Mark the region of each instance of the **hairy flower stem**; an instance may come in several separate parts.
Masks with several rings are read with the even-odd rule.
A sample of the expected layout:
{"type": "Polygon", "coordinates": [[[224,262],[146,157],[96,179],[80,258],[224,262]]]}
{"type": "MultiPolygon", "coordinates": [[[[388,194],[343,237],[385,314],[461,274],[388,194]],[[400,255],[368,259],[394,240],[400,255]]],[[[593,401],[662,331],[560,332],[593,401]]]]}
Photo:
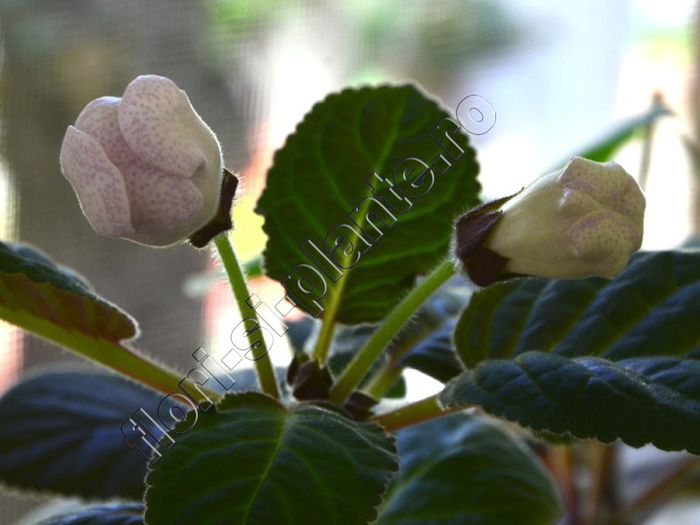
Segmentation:
{"type": "Polygon", "coordinates": [[[364,390],[367,394],[377,400],[382,399],[393,386],[399,378],[404,370],[404,366],[395,362],[392,360],[385,363],[379,371],[369,382],[367,386],[364,390]]]}
{"type": "Polygon", "coordinates": [[[402,338],[399,342],[391,347],[389,354],[389,358],[370,379],[364,389],[364,392],[377,400],[381,400],[394,385],[406,368],[401,359],[427,337],[427,334],[420,334],[416,336],[402,338]]]}
{"type": "Polygon", "coordinates": [[[332,389],[330,397],[331,401],[337,404],[342,404],[361,382],[381,353],[425,301],[444,283],[455,274],[455,263],[451,260],[446,260],[438,266],[393,309],[341,374],[332,389]]]}
{"type": "Polygon", "coordinates": [[[328,357],[328,353],[332,342],[336,324],[336,318],[340,304],[340,299],[348,273],[346,272],[340,279],[336,287],[331,292],[329,304],[322,321],[320,332],[312,355],[313,359],[324,365],[328,357]]]}
{"type": "Polygon", "coordinates": [[[260,331],[255,329],[260,323],[256,312],[247,302],[250,296],[245,278],[241,267],[226,231],[216,237],[214,241],[224,267],[228,276],[232,290],[240,312],[243,317],[251,320],[250,325],[247,329],[247,335],[253,352],[255,356],[255,366],[258,378],[262,391],[276,399],[280,398],[276,375],[270,359],[264,338],[260,335],[260,331]]]}
{"type": "Polygon", "coordinates": [[[447,409],[443,409],[439,404],[437,394],[417,402],[410,404],[389,412],[375,416],[372,420],[381,425],[388,431],[394,431],[421,423],[470,408],[472,405],[459,406],[447,409]]]}

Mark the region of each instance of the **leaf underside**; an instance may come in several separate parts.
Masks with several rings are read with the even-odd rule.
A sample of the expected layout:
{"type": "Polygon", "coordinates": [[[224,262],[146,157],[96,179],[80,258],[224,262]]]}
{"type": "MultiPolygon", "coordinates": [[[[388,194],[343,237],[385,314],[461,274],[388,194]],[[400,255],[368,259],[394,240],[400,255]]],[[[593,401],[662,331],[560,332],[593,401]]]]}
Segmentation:
{"type": "Polygon", "coordinates": [[[143,525],[143,516],[144,506],[140,503],[116,503],[112,504],[97,505],[77,510],[73,512],[59,514],[41,521],[36,525],[143,525]]]}
{"type": "Polygon", "coordinates": [[[147,460],[137,451],[132,450],[125,444],[121,429],[122,423],[141,406],[152,413],[160,398],[158,394],[117,376],[89,371],[53,371],[31,377],[8,391],[0,400],[0,421],[6,422],[0,426],[0,480],[10,486],[38,491],[94,498],[121,497],[139,499],[143,496],[147,460]]]}
{"type": "Polygon", "coordinates": [[[56,266],[51,260],[33,248],[27,246],[0,242],[0,317],[26,329],[43,335],[52,328],[63,331],[78,333],[90,338],[108,340],[116,343],[137,336],[137,327],[128,315],[94,293],[81,277],[67,269],[56,266]]]}

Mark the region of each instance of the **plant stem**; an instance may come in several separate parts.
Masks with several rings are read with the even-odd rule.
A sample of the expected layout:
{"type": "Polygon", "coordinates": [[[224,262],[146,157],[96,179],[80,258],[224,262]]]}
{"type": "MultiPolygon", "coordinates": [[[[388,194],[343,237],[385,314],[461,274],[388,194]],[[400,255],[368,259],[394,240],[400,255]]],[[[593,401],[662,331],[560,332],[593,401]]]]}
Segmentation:
{"type": "MultiPolygon", "coordinates": [[[[642,190],[646,191],[651,160],[651,157],[656,126],[655,120],[652,120],[646,127],[644,131],[644,137],[641,160],[640,167],[639,184],[642,190]]],[[[652,100],[652,109],[664,105],[662,97],[660,93],[654,93],[652,100]]]]}
{"type": "Polygon", "coordinates": [[[247,302],[250,296],[243,272],[227,233],[227,231],[215,237],[215,244],[229,279],[231,287],[241,315],[251,321],[247,327],[247,336],[252,349],[254,349],[256,357],[254,361],[258,378],[262,391],[277,399],[280,398],[275,372],[271,362],[264,338],[257,329],[259,325],[259,320],[256,312],[247,302]],[[255,331],[260,334],[259,339],[254,336],[255,331]]]}
{"type": "Polygon", "coordinates": [[[455,274],[455,265],[453,261],[448,259],[435,268],[422,282],[407,295],[385,319],[341,374],[331,391],[330,400],[338,405],[342,404],[362,380],[381,353],[421,305],[445,282],[455,274]]]}
{"type": "Polygon", "coordinates": [[[375,399],[380,400],[391,388],[399,378],[406,367],[401,361],[403,357],[428,336],[430,332],[425,333],[420,333],[410,337],[402,337],[400,341],[393,345],[389,354],[389,358],[370,379],[367,384],[364,391],[375,399]]]}
{"type": "Polygon", "coordinates": [[[616,514],[617,506],[617,492],[616,487],[617,475],[616,443],[608,445],[596,442],[592,446],[594,452],[596,452],[598,465],[594,484],[592,494],[593,499],[591,508],[592,512],[590,523],[593,525],[602,525],[608,523],[611,516],[616,514]]]}
{"type": "Polygon", "coordinates": [[[461,411],[471,407],[472,405],[459,406],[447,409],[443,409],[439,404],[438,399],[438,394],[432,396],[389,412],[372,417],[372,420],[381,425],[388,431],[394,431],[411,426],[443,416],[452,413],[461,411]]]}
{"type": "Polygon", "coordinates": [[[336,318],[340,304],[340,298],[342,295],[347,277],[349,272],[345,271],[334,288],[331,291],[331,295],[328,306],[323,317],[321,329],[312,354],[312,358],[322,364],[326,362],[336,325],[336,318]]]}
{"type": "Polygon", "coordinates": [[[582,525],[583,523],[580,514],[578,488],[576,482],[576,463],[573,451],[571,446],[558,446],[550,446],[543,456],[543,460],[559,487],[561,492],[564,506],[567,525],[582,525]]]}
{"type": "Polygon", "coordinates": [[[685,462],[676,470],[666,477],[659,483],[655,485],[610,520],[610,525],[625,525],[644,515],[648,516],[654,510],[668,499],[684,485],[692,475],[696,474],[700,468],[700,458],[694,457],[685,462]]]}
{"type": "MultiPolygon", "coordinates": [[[[341,262],[340,266],[345,269],[337,283],[331,289],[329,299],[326,304],[326,309],[322,321],[321,329],[312,354],[312,358],[322,364],[326,362],[335,329],[336,319],[347,280],[350,272],[348,263],[351,259],[351,253],[341,255],[341,262]]],[[[362,218],[367,213],[371,200],[366,199],[361,210],[362,218]]],[[[350,238],[350,242],[354,244],[358,242],[358,236],[354,233],[350,238]]],[[[364,221],[360,221],[357,226],[361,229],[364,225],[364,221]]],[[[367,197],[372,196],[369,193],[367,197]]]]}
{"type": "Polygon", "coordinates": [[[392,360],[386,362],[380,369],[376,375],[371,379],[365,389],[365,393],[366,393],[375,399],[380,400],[391,388],[402,374],[404,367],[392,360]]]}

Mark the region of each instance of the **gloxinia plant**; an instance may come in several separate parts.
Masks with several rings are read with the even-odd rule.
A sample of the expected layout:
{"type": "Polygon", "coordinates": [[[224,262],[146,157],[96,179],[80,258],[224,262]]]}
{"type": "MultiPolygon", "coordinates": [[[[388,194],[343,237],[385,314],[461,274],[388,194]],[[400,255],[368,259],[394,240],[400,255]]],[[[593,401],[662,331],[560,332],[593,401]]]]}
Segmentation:
{"type": "Polygon", "coordinates": [[[265,219],[264,273],[284,285],[284,297],[253,297],[229,237],[231,204],[238,180],[224,168],[219,143],[180,89],[169,79],[147,75],[130,83],[121,99],[105,97],[89,103],[66,133],[60,158],[63,174],[74,187],[85,216],[97,233],[158,247],[188,241],[196,247],[214,245],[242,315],[231,321],[233,347],[224,357],[193,348],[193,368],[186,375],[169,369],[136,349],[137,326],[130,316],[95,293],[82,279],[27,245],[0,243],[0,317],[114,371],[56,370],[29,376],[0,398],[0,477],[8,486],[87,499],[94,503],[46,518],[43,524],[381,524],[477,524],[634,523],[672,493],[657,486],[637,499],[611,498],[608,492],[624,475],[614,465],[615,443],[700,454],[700,362],[696,359],[700,328],[700,254],[692,251],[637,252],[642,242],[645,199],[634,178],[599,152],[611,152],[661,113],[644,117],[604,146],[587,151],[515,194],[480,204],[479,167],[467,135],[450,113],[412,85],[346,89],[315,105],[275,155],[257,210],[265,219]],[[436,394],[408,403],[403,371],[420,370],[443,384],[436,394]],[[275,370],[269,358],[281,336],[289,339],[295,352],[287,370],[275,370]],[[585,487],[577,482],[582,471],[597,482],[585,487]],[[293,308],[306,314],[302,321],[289,316],[293,308]]]}

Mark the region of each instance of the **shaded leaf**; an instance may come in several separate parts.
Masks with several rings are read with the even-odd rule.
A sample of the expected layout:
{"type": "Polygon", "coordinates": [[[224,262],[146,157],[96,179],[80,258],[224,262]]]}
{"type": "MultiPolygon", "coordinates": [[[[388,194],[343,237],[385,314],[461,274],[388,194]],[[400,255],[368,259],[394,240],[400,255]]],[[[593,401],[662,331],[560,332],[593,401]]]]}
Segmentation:
{"type": "Polygon", "coordinates": [[[28,245],[0,243],[0,318],[57,344],[162,391],[170,391],[177,388],[177,375],[145,358],[120,342],[132,339],[138,334],[136,324],[127,314],[95,293],[82,278],[70,270],[58,266],[43,254],[28,245]]]}
{"type": "Polygon", "coordinates": [[[683,356],[696,349],[700,340],[700,260],[700,251],[663,251],[636,254],[627,268],[612,281],[595,278],[569,281],[538,278],[518,279],[488,287],[477,292],[461,317],[455,331],[455,340],[460,357],[467,366],[474,366],[483,359],[512,357],[529,350],[549,351],[568,356],[596,355],[616,360],[632,357],[663,355],[683,356]]]}
{"type": "Polygon", "coordinates": [[[137,329],[132,319],[118,308],[95,294],[81,277],[67,269],[58,267],[47,257],[33,248],[25,245],[7,244],[0,241],[0,317],[31,331],[35,331],[41,335],[52,327],[114,342],[132,338],[136,335],[137,329]]]}
{"type": "Polygon", "coordinates": [[[447,407],[472,403],[481,405],[492,414],[504,417],[536,430],[545,430],[558,434],[571,434],[578,438],[595,438],[605,443],[619,439],[632,446],[639,447],[650,443],[663,450],[685,450],[700,455],[700,360],[674,358],[634,358],[616,362],[594,357],[569,358],[545,352],[527,352],[512,360],[488,360],[451,382],[441,394],[440,401],[447,407]]]}
{"type": "Polygon", "coordinates": [[[121,430],[122,423],[135,411],[142,407],[150,411],[159,402],[159,395],[120,377],[103,373],[71,371],[55,371],[33,376],[9,390],[0,400],[0,476],[0,480],[11,486],[39,491],[95,498],[121,497],[140,499],[143,493],[146,462],[144,456],[126,446],[121,430]]]}
{"type": "Polygon", "coordinates": [[[687,450],[700,454],[700,394],[698,350],[700,329],[700,252],[687,251],[637,253],[625,271],[612,281],[593,279],[569,281],[534,278],[513,280],[478,291],[462,315],[456,329],[455,338],[459,354],[469,370],[450,383],[440,398],[445,405],[480,404],[488,411],[537,430],[609,441],[619,438],[633,446],[651,443],[665,450],[687,450]]]}
{"type": "Polygon", "coordinates": [[[537,458],[521,443],[494,423],[482,418],[477,418],[458,413],[399,431],[397,440],[402,469],[393,481],[377,525],[435,525],[450,524],[499,525],[510,523],[521,525],[552,525],[561,512],[559,498],[554,483],[537,458]]]}
{"type": "MultiPolygon", "coordinates": [[[[414,197],[411,208],[391,196],[387,182],[376,181],[374,194],[367,181],[375,172],[388,181],[412,168],[417,176],[418,169],[401,162],[415,157],[430,165],[445,167],[439,156],[447,153],[429,134],[438,126],[445,123],[448,113],[414,87],[409,85],[348,89],[332,95],[313,107],[275,156],[265,189],[256,210],[265,217],[264,227],[268,240],[264,254],[264,267],[267,275],[282,282],[300,263],[310,264],[301,248],[308,239],[323,250],[326,239],[330,249],[335,245],[335,236],[327,239],[336,225],[353,224],[349,216],[366,196],[384,197],[393,205],[397,224],[382,228],[383,236],[375,239],[369,226],[359,219],[365,229],[363,237],[371,241],[371,250],[362,245],[363,252],[358,262],[335,284],[327,280],[329,290],[321,301],[327,308],[331,301],[338,307],[335,319],[348,324],[379,321],[413,285],[417,277],[431,270],[449,251],[454,219],[460,212],[477,203],[479,185],[476,180],[478,169],[474,152],[468,145],[468,138],[455,125],[450,136],[466,152],[443,173],[434,170],[434,184],[420,199],[414,197]]],[[[301,306],[314,315],[320,314],[304,299],[301,306]]],[[[435,135],[446,144],[444,129],[435,135]]],[[[394,191],[401,192],[402,188],[395,184],[394,191]]]]}
{"type": "Polygon", "coordinates": [[[88,507],[74,512],[57,515],[37,523],[37,525],[143,525],[143,516],[144,506],[140,503],[115,503],[88,507]]]}
{"type": "Polygon", "coordinates": [[[215,410],[202,415],[193,430],[180,436],[174,446],[166,452],[148,476],[146,520],[152,523],[184,524],[197,523],[201,525],[216,524],[323,523],[350,524],[367,523],[376,517],[376,508],[397,465],[394,453],[394,440],[377,425],[352,421],[334,410],[304,403],[289,411],[272,399],[260,394],[229,395],[215,410]]]}

